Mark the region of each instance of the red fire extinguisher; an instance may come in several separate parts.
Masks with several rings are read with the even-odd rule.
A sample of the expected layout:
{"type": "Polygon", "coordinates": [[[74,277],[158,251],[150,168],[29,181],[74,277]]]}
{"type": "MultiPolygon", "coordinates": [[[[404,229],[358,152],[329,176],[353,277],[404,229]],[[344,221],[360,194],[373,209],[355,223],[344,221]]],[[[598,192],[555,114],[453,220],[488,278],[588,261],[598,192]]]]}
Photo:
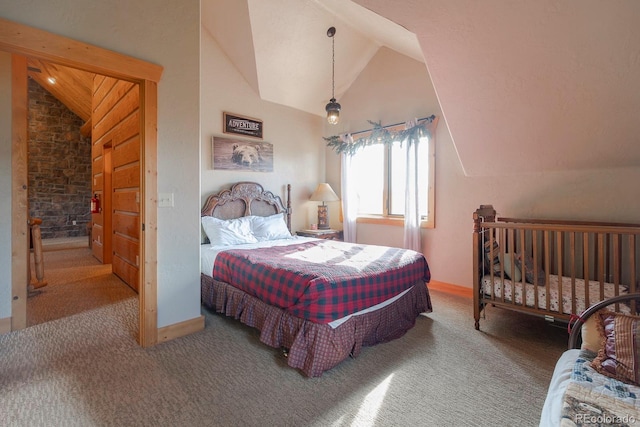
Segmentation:
{"type": "Polygon", "coordinates": [[[92,214],[96,213],[100,213],[100,201],[97,194],[94,194],[93,198],[91,200],[91,205],[90,203],[91,208],[91,212],[92,214]]]}

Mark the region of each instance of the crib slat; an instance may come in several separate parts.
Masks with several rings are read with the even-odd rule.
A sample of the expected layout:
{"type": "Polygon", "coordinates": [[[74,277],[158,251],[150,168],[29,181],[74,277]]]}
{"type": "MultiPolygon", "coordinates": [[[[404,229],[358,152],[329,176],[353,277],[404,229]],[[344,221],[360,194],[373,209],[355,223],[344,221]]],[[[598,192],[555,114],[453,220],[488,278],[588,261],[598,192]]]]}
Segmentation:
{"type": "Polygon", "coordinates": [[[583,274],[585,285],[585,308],[591,306],[590,299],[590,295],[589,267],[589,233],[584,231],[583,236],[583,274]]]}
{"type": "MultiPolygon", "coordinates": [[[[557,272],[556,274],[561,278],[563,274],[563,241],[562,239],[563,233],[559,231],[556,234],[556,240],[557,250],[556,254],[557,272]]],[[[563,290],[563,281],[559,280],[558,290],[559,300],[559,305],[558,309],[560,313],[564,313],[564,307],[563,300],[562,296],[564,295],[563,290]]],[[[545,269],[546,283],[550,282],[550,277],[549,268],[545,269]]]]}
{"type": "MultiPolygon", "coordinates": [[[[504,260],[505,258],[505,253],[507,245],[506,240],[506,230],[501,228],[500,233],[499,250],[501,253],[501,259],[504,260]]],[[[501,275],[502,291],[502,302],[505,302],[506,297],[505,282],[505,270],[502,266],[500,277],[501,275]]],[[[512,305],[516,305],[515,292],[513,281],[510,281],[511,293],[511,301],[510,301],[512,305]]]]}
{"type": "MultiPolygon", "coordinates": [[[[542,235],[543,239],[543,251],[545,259],[545,270],[549,269],[548,268],[549,262],[549,247],[548,230],[545,230],[542,235]]],[[[546,310],[550,311],[551,298],[550,285],[549,280],[545,280],[546,298],[546,310]]],[[[538,273],[537,269],[534,269],[534,283],[538,283],[537,273],[538,273]]],[[[539,265],[537,262],[535,248],[534,251],[534,265],[539,265]]]]}
{"type": "MultiPolygon", "coordinates": [[[[524,259],[524,255],[526,252],[526,231],[524,228],[520,228],[520,248],[519,252],[523,258],[520,259],[524,259]]],[[[533,291],[533,295],[534,301],[533,303],[535,308],[539,308],[539,293],[537,287],[534,287],[533,291]]],[[[524,291],[526,288],[526,281],[525,270],[522,271],[520,287],[521,286],[524,291]]],[[[524,300],[526,305],[526,293],[524,300]]]]}
{"type": "MultiPolygon", "coordinates": [[[[501,272],[499,274],[500,281],[500,285],[502,290],[500,299],[504,304],[505,300],[505,289],[504,282],[503,271],[501,268],[501,272]]],[[[498,234],[497,239],[499,251],[503,248],[504,240],[503,233],[504,235],[504,230],[498,230],[498,234]]],[[[499,254],[495,254],[496,257],[499,254]]]]}
{"type": "MultiPolygon", "coordinates": [[[[511,274],[510,280],[511,286],[512,303],[515,305],[519,305],[515,297],[516,293],[517,283],[515,280],[513,272],[514,272],[514,257],[516,244],[515,235],[515,229],[509,228],[511,229],[506,230],[506,234],[507,244],[505,244],[505,254],[507,251],[511,254],[511,258],[509,266],[511,274]]],[[[527,289],[523,288],[521,305],[526,307],[526,290],[527,289]]],[[[503,261],[507,258],[503,256],[503,261]]]]}
{"type": "MultiPolygon", "coordinates": [[[[495,283],[495,274],[493,266],[491,264],[490,269],[490,274],[492,290],[492,300],[494,300],[497,298],[495,297],[496,293],[495,290],[497,286],[495,283]]],[[[494,246],[493,242],[498,240],[497,237],[499,236],[493,236],[492,240],[490,237],[491,242],[490,247],[490,259],[493,260],[496,255],[495,253],[494,255],[494,246]]]]}
{"type": "MultiPolygon", "coordinates": [[[[629,239],[630,255],[629,253],[630,261],[630,274],[631,280],[629,293],[636,293],[637,277],[636,252],[637,242],[635,234],[629,234],[629,239]]],[[[632,302],[631,308],[633,313],[637,313],[637,304],[634,299],[632,302]]]]}
{"type": "Polygon", "coordinates": [[[636,235],[632,234],[633,235],[629,235],[629,249],[630,281],[630,293],[636,293],[637,277],[636,254],[636,235]]]}
{"type": "MultiPolygon", "coordinates": [[[[618,296],[620,294],[621,274],[621,259],[620,254],[621,246],[620,235],[616,233],[617,234],[613,234],[611,243],[613,255],[612,253],[613,274],[614,292],[614,296],[618,296]]],[[[619,305],[620,304],[616,303],[614,308],[617,312],[619,309],[619,305]]]]}
{"type": "MultiPolygon", "coordinates": [[[[502,230],[498,230],[498,236],[491,236],[490,241],[491,241],[490,246],[490,258],[492,261],[497,254],[494,253],[494,246],[493,242],[496,241],[500,242],[501,238],[502,230]]],[[[493,265],[491,265],[490,272],[491,277],[492,295],[492,299],[495,300],[496,290],[497,286],[495,283],[495,277],[493,265]]],[[[504,302],[504,287],[502,283],[502,290],[501,301],[504,302]]],[[[500,243],[497,244],[500,245],[500,243]]]]}
{"type": "Polygon", "coordinates": [[[576,268],[576,248],[575,235],[574,231],[569,233],[570,247],[570,261],[571,279],[571,283],[572,309],[572,313],[577,313],[576,304],[576,268]]]}
{"type": "Polygon", "coordinates": [[[604,236],[601,232],[597,234],[598,245],[598,249],[597,258],[598,256],[597,265],[598,269],[596,279],[599,279],[600,294],[599,297],[600,301],[605,300],[604,293],[604,281],[605,283],[604,277],[605,273],[604,266],[604,257],[605,253],[604,244],[604,236]]]}
{"type": "Polygon", "coordinates": [[[615,285],[616,296],[618,295],[619,287],[621,283],[621,254],[620,256],[621,244],[620,235],[615,233],[612,237],[612,259],[613,269],[613,282],[616,286],[615,285]]]}

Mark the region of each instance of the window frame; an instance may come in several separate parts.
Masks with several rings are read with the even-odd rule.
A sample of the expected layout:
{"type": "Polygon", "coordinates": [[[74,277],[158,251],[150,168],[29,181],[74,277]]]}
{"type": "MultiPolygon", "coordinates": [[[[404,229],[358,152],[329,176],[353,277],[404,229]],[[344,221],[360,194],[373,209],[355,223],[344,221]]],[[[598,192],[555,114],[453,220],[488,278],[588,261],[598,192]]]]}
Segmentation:
{"type": "MultiPolygon", "coordinates": [[[[390,172],[391,168],[391,144],[385,144],[384,157],[383,161],[384,165],[383,171],[384,175],[383,186],[383,214],[357,214],[356,223],[381,225],[400,226],[404,226],[404,214],[389,214],[390,204],[390,194],[391,176],[390,172]]],[[[420,228],[435,228],[435,138],[427,136],[428,144],[428,185],[426,189],[427,193],[427,215],[421,215],[420,228]]],[[[397,131],[401,129],[398,125],[385,127],[391,131],[397,131]]],[[[360,133],[361,137],[367,137],[371,134],[371,130],[360,133]]]]}

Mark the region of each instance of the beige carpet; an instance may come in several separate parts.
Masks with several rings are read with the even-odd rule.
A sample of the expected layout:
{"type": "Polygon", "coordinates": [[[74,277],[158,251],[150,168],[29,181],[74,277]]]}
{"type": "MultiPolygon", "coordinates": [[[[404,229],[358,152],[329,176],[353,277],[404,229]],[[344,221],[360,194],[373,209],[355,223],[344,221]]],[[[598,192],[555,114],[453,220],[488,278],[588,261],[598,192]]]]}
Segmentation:
{"type": "Polygon", "coordinates": [[[471,300],[432,291],[434,313],[419,318],[415,327],[399,340],[365,349],[357,359],[349,359],[317,379],[309,379],[287,366],[279,351],[260,344],[257,332],[237,322],[203,310],[207,327],[201,332],[144,350],[134,342],[137,329],[137,298],[131,298],[0,336],[0,425],[21,426],[514,426],[536,426],[554,364],[566,345],[566,330],[548,325],[541,319],[492,308],[479,333],[473,327],[471,300]]]}
{"type": "MultiPolygon", "coordinates": [[[[52,244],[43,244],[44,278],[49,284],[30,293],[27,303],[27,325],[31,326],[73,315],[117,302],[129,298],[135,297],[136,293],[112,273],[110,264],[104,265],[92,256],[85,236],[80,242],[73,240],[56,241],[52,244]]],[[[32,277],[35,278],[34,266],[32,261],[32,277]]]]}

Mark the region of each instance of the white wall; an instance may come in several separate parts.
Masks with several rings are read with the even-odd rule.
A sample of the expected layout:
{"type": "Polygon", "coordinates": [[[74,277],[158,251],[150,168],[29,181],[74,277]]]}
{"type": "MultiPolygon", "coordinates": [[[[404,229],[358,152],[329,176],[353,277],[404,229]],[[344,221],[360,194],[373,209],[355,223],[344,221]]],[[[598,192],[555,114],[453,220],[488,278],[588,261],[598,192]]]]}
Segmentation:
{"type": "MultiPolygon", "coordinates": [[[[505,157],[478,157],[476,161],[489,163],[495,172],[493,176],[481,177],[465,177],[445,120],[441,117],[436,136],[436,195],[435,229],[423,230],[423,249],[431,268],[433,280],[468,287],[472,287],[472,214],[480,204],[492,204],[502,216],[615,221],[640,223],[640,193],[637,188],[640,177],[640,168],[627,168],[505,175],[500,166],[511,161],[505,157]]],[[[343,105],[342,119],[337,128],[325,128],[326,136],[371,128],[365,120],[382,121],[382,125],[403,121],[416,116],[441,115],[436,95],[424,65],[383,48],[373,59],[355,83],[339,101],[343,105]]],[[[359,242],[402,246],[402,231],[400,227],[360,224],[357,231],[359,242]]],[[[327,149],[327,177],[331,183],[339,183],[339,157],[327,149]]]]}
{"type": "Polygon", "coordinates": [[[201,205],[209,194],[228,188],[237,181],[257,181],[266,189],[281,197],[285,203],[285,188],[287,183],[292,185],[292,230],[306,229],[317,213],[316,202],[309,202],[308,197],[325,175],[321,117],[261,100],[256,93],[229,60],[211,34],[203,26],[202,33],[201,58],[202,63],[201,154],[201,178],[202,184],[201,205]],[[242,139],[243,137],[222,133],[223,115],[225,111],[262,120],[264,125],[263,141],[273,144],[274,154],[274,167],[272,172],[214,170],[212,163],[212,136],[242,139]]]}
{"type": "MultiPolygon", "coordinates": [[[[200,316],[199,267],[199,217],[200,201],[199,64],[200,2],[196,0],[184,0],[179,2],[172,0],[107,0],[90,2],[83,0],[0,0],[0,15],[4,18],[155,63],[165,67],[158,91],[158,192],[174,194],[175,207],[158,209],[158,326],[162,327],[200,316]]],[[[6,296],[11,282],[4,275],[0,282],[0,310],[7,305],[6,296]]],[[[0,152],[0,164],[8,165],[7,153],[2,136],[3,146],[0,152]]],[[[0,225],[1,236],[10,236],[10,225],[4,221],[0,225]]],[[[3,246],[0,250],[0,262],[3,266],[10,260],[3,246]]],[[[8,195],[4,178],[0,187],[0,195],[8,195]]],[[[2,126],[3,135],[8,126],[2,126]]],[[[3,113],[3,123],[8,119],[3,113]]],[[[1,174],[8,170],[3,166],[1,174]]]]}
{"type": "Polygon", "coordinates": [[[0,275],[0,320],[11,317],[11,234],[11,158],[12,145],[11,112],[11,55],[0,51],[0,200],[4,201],[0,205],[0,236],[4,236],[0,240],[0,271],[6,273],[0,275]]]}

